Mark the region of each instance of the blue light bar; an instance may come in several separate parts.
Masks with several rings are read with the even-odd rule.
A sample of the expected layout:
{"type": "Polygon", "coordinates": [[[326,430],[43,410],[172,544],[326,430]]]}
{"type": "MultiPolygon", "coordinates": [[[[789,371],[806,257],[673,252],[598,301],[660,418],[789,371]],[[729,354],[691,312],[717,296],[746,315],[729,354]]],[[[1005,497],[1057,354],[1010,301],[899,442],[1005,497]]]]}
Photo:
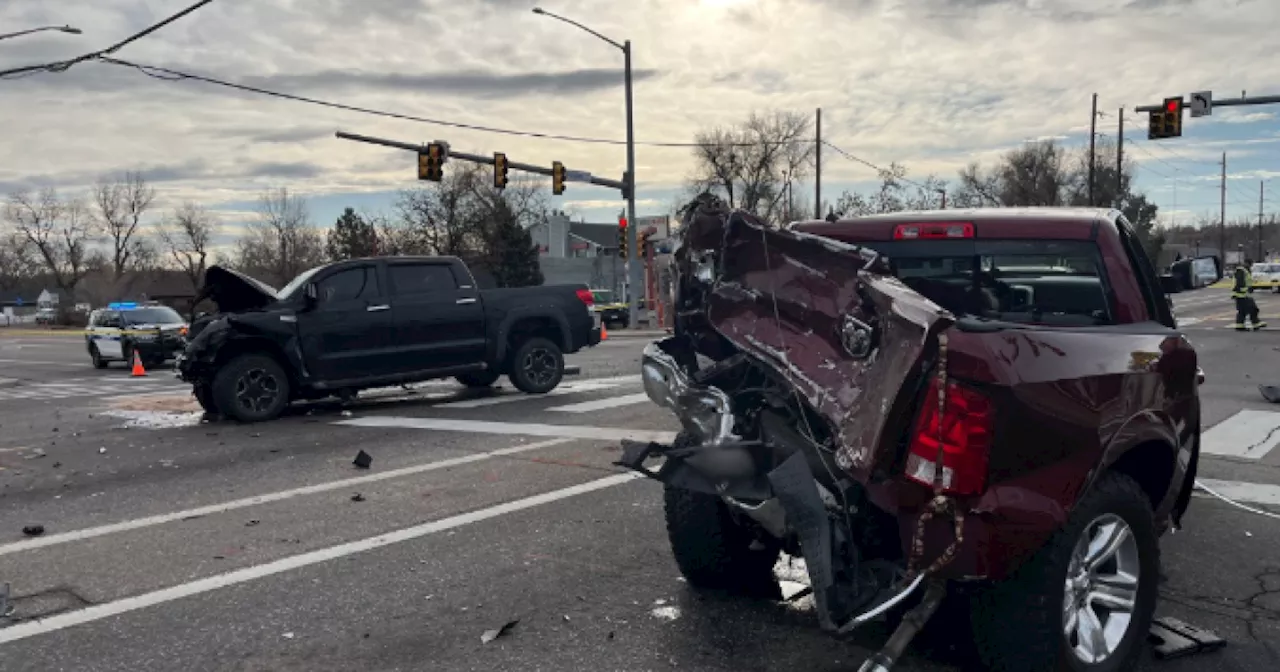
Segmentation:
{"type": "Polygon", "coordinates": [[[108,304],[108,309],[113,310],[125,310],[137,308],[137,303],[133,302],[113,302],[108,304]]]}

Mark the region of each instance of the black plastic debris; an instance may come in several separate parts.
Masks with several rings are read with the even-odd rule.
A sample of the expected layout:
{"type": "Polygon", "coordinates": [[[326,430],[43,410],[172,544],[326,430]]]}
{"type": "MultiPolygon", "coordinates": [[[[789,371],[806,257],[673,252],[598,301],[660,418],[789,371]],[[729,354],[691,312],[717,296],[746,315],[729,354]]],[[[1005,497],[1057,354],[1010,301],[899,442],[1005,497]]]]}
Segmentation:
{"type": "Polygon", "coordinates": [[[258,525],[261,521],[257,519],[251,519],[245,523],[245,527],[250,527],[258,525]]]}
{"type": "Polygon", "coordinates": [[[1259,390],[1264,399],[1272,403],[1280,403],[1280,386],[1274,385],[1259,385],[1259,390]]]}
{"type": "Polygon", "coordinates": [[[357,493],[352,495],[350,499],[354,502],[363,502],[367,500],[361,493],[357,493]]]}
{"type": "Polygon", "coordinates": [[[45,531],[45,526],[37,524],[37,525],[24,526],[22,529],[23,534],[32,537],[43,535],[45,531]]]}
{"type": "Polygon", "coordinates": [[[503,624],[500,628],[486,631],[482,634],[481,639],[483,644],[489,643],[509,633],[511,629],[518,624],[519,619],[515,619],[503,624]]]}
{"type": "Polygon", "coordinates": [[[1156,657],[1162,660],[1215,651],[1225,647],[1226,642],[1214,633],[1188,624],[1172,617],[1164,617],[1155,619],[1149,631],[1148,640],[1153,646],[1156,657]]]}
{"type": "Polygon", "coordinates": [[[372,457],[361,449],[353,461],[353,463],[357,468],[366,469],[370,468],[372,460],[372,457]]]}

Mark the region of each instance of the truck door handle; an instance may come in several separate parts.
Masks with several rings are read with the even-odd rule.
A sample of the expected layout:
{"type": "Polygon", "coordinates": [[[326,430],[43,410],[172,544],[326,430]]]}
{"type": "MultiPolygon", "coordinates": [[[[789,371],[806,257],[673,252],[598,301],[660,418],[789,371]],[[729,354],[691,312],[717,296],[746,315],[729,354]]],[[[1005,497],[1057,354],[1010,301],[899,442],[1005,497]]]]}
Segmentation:
{"type": "Polygon", "coordinates": [[[378,312],[388,310],[390,309],[390,305],[371,305],[366,308],[367,312],[378,312]]]}
{"type": "Polygon", "coordinates": [[[461,298],[456,301],[456,304],[460,305],[471,304],[477,303],[475,298],[461,298]]]}

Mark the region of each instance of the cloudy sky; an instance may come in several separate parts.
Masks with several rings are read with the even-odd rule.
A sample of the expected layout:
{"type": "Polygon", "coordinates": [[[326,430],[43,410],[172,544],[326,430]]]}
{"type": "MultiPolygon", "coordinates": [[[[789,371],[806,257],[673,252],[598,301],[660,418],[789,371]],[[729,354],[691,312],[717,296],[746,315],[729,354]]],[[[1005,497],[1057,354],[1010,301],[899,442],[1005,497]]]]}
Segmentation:
{"type": "MultiPolygon", "coordinates": [[[[1280,94],[1280,60],[1274,56],[1274,27],[1280,23],[1277,0],[634,0],[215,0],[212,4],[115,54],[120,58],[294,94],[435,119],[515,130],[621,140],[625,134],[620,51],[570,26],[529,12],[536,3],[634,47],[636,131],[639,142],[688,142],[698,130],[739,120],[753,109],[823,110],[824,139],[875,164],[903,163],[914,177],[932,173],[949,180],[969,161],[988,159],[1031,138],[1056,137],[1076,146],[1087,141],[1091,93],[1099,93],[1099,131],[1114,139],[1119,107],[1127,107],[1128,151],[1139,164],[1138,180],[1169,216],[1181,222],[1218,211],[1218,158],[1227,152],[1228,217],[1257,213],[1259,181],[1280,176],[1280,105],[1217,110],[1211,118],[1186,121],[1183,139],[1148,143],[1139,106],[1209,88],[1217,98],[1280,94]]],[[[164,81],[127,67],[85,62],[66,71],[0,81],[0,190],[51,183],[67,194],[84,189],[100,176],[137,168],[156,184],[165,208],[190,198],[217,209],[230,224],[243,221],[261,189],[280,185],[310,196],[316,221],[327,226],[344,206],[388,211],[397,190],[416,185],[413,154],[337,140],[337,130],[418,142],[445,139],[456,149],[485,154],[504,150],[512,160],[545,165],[553,162],[618,178],[625,166],[624,147],[473,131],[318,107],[191,81],[164,81]]],[[[0,33],[49,24],[78,26],[83,35],[48,32],[0,41],[0,70],[62,59],[104,47],[190,4],[191,0],[5,0],[0,3],[0,33]]],[[[691,166],[690,149],[642,146],[637,151],[640,214],[665,213],[691,166]]],[[[553,204],[594,221],[608,221],[622,206],[615,191],[572,184],[553,204]]],[[[823,195],[870,186],[875,171],[826,151],[823,195]]],[[[1268,183],[1267,212],[1280,211],[1280,178],[1268,183]]]]}

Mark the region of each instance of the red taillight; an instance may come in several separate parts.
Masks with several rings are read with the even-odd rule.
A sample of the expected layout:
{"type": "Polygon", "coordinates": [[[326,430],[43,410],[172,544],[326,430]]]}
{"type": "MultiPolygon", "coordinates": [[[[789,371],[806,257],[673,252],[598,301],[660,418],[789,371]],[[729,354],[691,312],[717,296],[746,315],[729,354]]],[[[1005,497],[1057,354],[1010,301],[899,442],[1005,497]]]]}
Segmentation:
{"type": "Polygon", "coordinates": [[[951,223],[942,222],[938,223],[910,224],[896,226],[894,230],[894,238],[898,240],[925,239],[961,239],[974,238],[974,227],[972,223],[951,223]]]}
{"type": "Polygon", "coordinates": [[[942,456],[942,485],[945,492],[960,495],[980,494],[985,489],[989,452],[992,443],[993,423],[993,409],[990,400],[978,392],[954,383],[948,384],[943,407],[940,412],[938,400],[939,385],[936,379],[931,383],[911,439],[905,476],[931,488],[934,484],[940,443],[942,456]]]}
{"type": "Polygon", "coordinates": [[[591,307],[594,303],[594,299],[593,295],[589,289],[582,288],[575,291],[577,296],[586,306],[591,307]]]}

